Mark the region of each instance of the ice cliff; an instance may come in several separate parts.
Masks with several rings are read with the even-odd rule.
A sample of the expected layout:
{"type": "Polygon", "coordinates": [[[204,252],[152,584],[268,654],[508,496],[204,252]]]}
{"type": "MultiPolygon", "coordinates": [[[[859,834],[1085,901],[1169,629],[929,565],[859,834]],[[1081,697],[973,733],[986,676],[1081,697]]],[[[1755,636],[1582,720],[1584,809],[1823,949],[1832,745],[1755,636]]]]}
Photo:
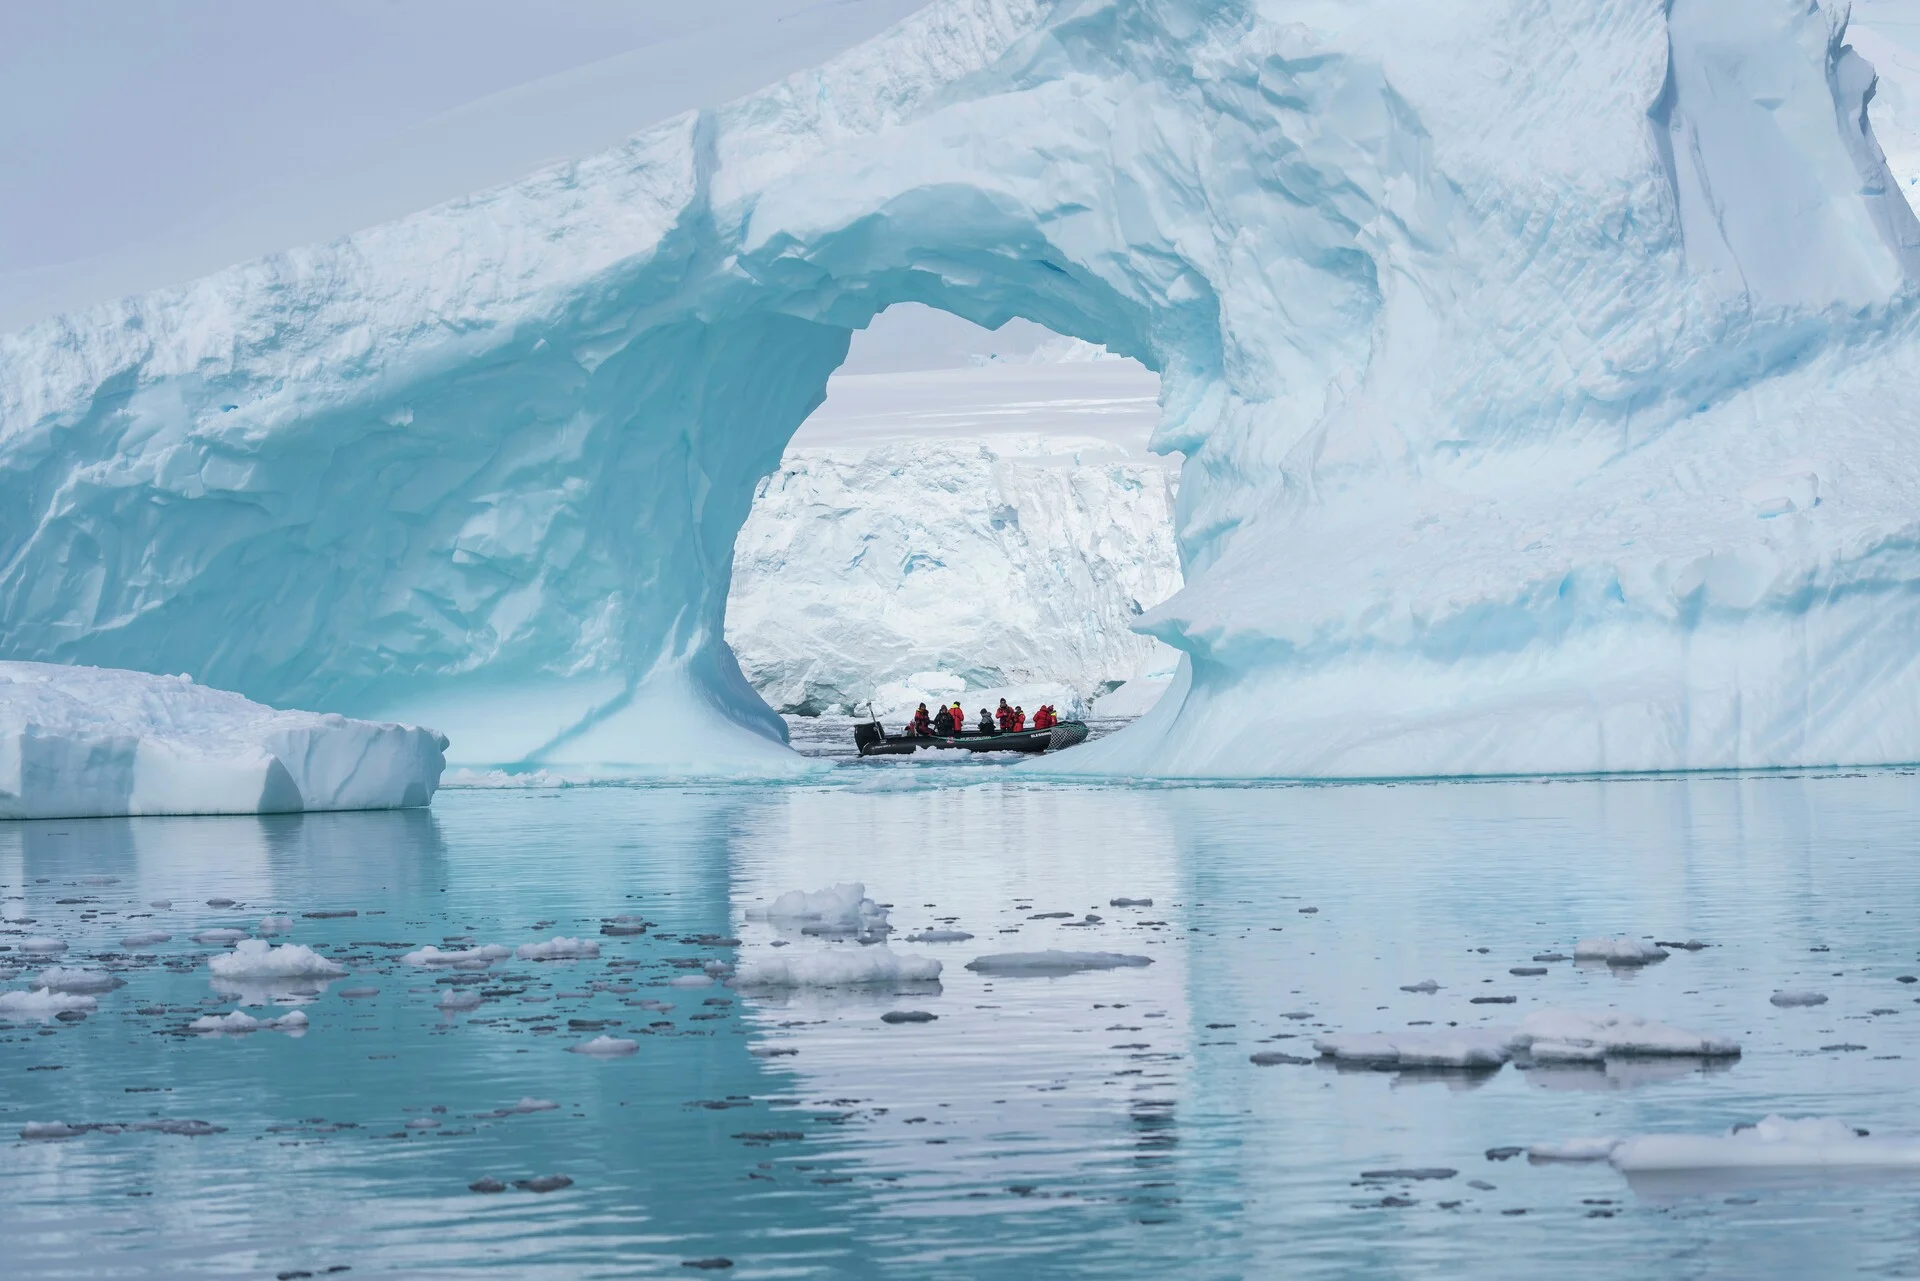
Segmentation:
{"type": "Polygon", "coordinates": [[[858,328],[891,302],[919,301],[989,325],[1017,315],[1136,358],[1163,378],[1157,447],[1185,454],[1174,519],[1186,586],[1141,624],[1188,657],[1173,694],[1133,729],[1045,764],[1095,772],[1188,775],[1375,775],[1687,768],[1920,760],[1920,468],[1917,463],[1919,229],[1868,126],[1874,74],[1825,0],[942,0],[845,57],[724,108],[682,116],[604,154],[323,246],[282,255],[0,338],[0,641],[6,656],[181,671],[256,698],[445,727],[461,760],[673,770],[789,769],[779,722],[749,688],[722,637],[734,535],[858,328]]]}
{"type": "Polygon", "coordinates": [[[184,677],[34,663],[0,662],[0,819],[410,808],[428,805],[441,778],[446,740],[431,730],[264,707],[231,693],[200,687],[184,677]]]}

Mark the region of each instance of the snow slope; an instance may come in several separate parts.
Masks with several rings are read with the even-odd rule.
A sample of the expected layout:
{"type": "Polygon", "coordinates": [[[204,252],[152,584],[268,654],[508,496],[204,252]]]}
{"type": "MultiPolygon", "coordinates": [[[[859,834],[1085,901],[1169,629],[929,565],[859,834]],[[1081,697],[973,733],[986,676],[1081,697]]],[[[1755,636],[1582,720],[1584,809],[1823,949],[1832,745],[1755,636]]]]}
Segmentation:
{"type": "Polygon", "coordinates": [[[1132,623],[1181,584],[1172,521],[1175,473],[1143,448],[1157,418],[1157,378],[1133,361],[1080,360],[832,378],[826,404],[799,430],[775,473],[762,482],[736,545],[726,635],[753,686],[779,711],[812,714],[864,706],[887,685],[908,685],[917,673],[947,673],[976,691],[1057,681],[1083,700],[1177,656],[1163,644],[1130,631],[1132,623]]]}
{"type": "Polygon", "coordinates": [[[1186,586],[1141,624],[1187,657],[1173,691],[1134,727],[1045,764],[1088,772],[1189,775],[1381,775],[1720,767],[1920,760],[1920,478],[1912,406],[1920,403],[1920,227],[1886,168],[1866,109],[1873,78],[1829,0],[942,0],[830,64],[723,108],[680,116],[604,154],[369,231],[0,338],[0,635],[10,656],[181,670],[258,698],[441,725],[469,761],[648,770],[790,770],[782,725],[749,688],[722,636],[734,535],[858,328],[892,302],[921,302],[990,326],[1017,315],[1137,359],[1163,379],[1156,447],[1185,454],[1174,515],[1186,586]]]}
{"type": "Polygon", "coordinates": [[[269,708],[180,677],[32,663],[0,662],[0,819],[409,808],[428,805],[439,782],[447,740],[430,730],[269,708]]]}

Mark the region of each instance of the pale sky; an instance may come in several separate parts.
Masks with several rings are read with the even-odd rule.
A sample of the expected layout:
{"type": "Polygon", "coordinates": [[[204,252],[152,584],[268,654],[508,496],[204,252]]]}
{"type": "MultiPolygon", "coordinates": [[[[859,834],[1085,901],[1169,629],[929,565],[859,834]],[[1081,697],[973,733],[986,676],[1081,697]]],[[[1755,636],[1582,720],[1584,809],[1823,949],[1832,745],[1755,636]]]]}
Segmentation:
{"type": "Polygon", "coordinates": [[[594,152],[681,110],[730,100],[821,61],[883,30],[928,0],[302,0],[0,0],[0,263],[0,332],[60,311],[194,277],[260,254],[332,237],[525,174],[547,163],[594,152]]]}

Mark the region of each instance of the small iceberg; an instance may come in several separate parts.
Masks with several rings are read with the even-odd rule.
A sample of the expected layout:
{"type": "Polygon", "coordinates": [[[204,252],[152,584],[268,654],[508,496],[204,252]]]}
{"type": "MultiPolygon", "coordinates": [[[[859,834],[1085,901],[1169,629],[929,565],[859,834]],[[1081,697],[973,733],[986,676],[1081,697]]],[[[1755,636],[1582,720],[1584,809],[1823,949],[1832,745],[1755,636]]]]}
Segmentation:
{"type": "Polygon", "coordinates": [[[1574,961],[1603,962],[1611,966],[1632,967],[1645,965],[1667,959],[1670,954],[1655,944],[1625,937],[1615,938],[1592,938],[1582,940],[1576,944],[1573,955],[1574,961]]]}
{"type": "Polygon", "coordinates": [[[937,959],[893,953],[885,944],[868,947],[841,947],[812,952],[784,953],[742,961],[734,981],[738,987],[829,987],[938,981],[943,965],[937,959]]]}
{"type": "Polygon", "coordinates": [[[33,985],[57,993],[82,994],[102,994],[126,985],[124,980],[102,971],[71,968],[51,967],[40,972],[32,981],[33,985]]]}
{"type": "Polygon", "coordinates": [[[401,956],[402,963],[422,967],[456,966],[463,965],[488,965],[496,961],[505,959],[513,954],[511,949],[503,945],[491,944],[462,950],[444,951],[432,944],[401,956]]]}
{"type": "Polygon", "coordinates": [[[637,1040],[617,1038],[603,1034],[589,1041],[568,1047],[569,1052],[596,1057],[616,1057],[634,1054],[639,1048],[637,1040]]]}
{"type": "Polygon", "coordinates": [[[815,932],[838,933],[862,933],[885,932],[888,928],[888,911],[867,897],[864,882],[836,884],[814,892],[796,890],[783,893],[765,908],[749,908],[744,915],[750,920],[763,920],[778,925],[816,926],[815,932]]]}
{"type": "Polygon", "coordinates": [[[599,958],[601,946],[595,941],[557,936],[546,942],[520,945],[514,952],[519,960],[539,961],[599,958]]]}
{"type": "Polygon", "coordinates": [[[235,982],[253,983],[293,979],[335,979],[347,976],[346,969],[301,944],[272,945],[263,940],[250,938],[239,943],[231,952],[209,959],[209,967],[215,977],[235,982]]]}
{"type": "Polygon", "coordinates": [[[99,1006],[94,996],[56,992],[43,988],[28,992],[12,991],[0,993],[0,1019],[19,1021],[31,1019],[46,1022],[64,1013],[92,1014],[99,1006]]]}
{"type": "Polygon", "coordinates": [[[310,1023],[304,1012],[296,1010],[274,1019],[257,1019],[243,1011],[237,1010],[224,1015],[207,1015],[196,1019],[187,1025],[187,1031],[213,1035],[223,1034],[240,1035],[265,1030],[273,1030],[296,1033],[304,1032],[310,1023]]]}

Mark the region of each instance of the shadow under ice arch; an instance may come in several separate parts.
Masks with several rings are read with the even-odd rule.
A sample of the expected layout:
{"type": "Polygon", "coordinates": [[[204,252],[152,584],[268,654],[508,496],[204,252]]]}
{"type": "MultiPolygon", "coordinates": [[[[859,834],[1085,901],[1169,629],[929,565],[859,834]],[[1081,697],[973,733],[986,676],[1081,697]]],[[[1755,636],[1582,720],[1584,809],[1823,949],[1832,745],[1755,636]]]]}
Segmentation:
{"type": "Polygon", "coordinates": [[[1802,455],[1885,434],[1886,404],[1848,386],[1911,387],[1920,228],[1889,183],[1861,110],[1872,83],[1826,10],[1777,0],[1704,0],[1329,7],[1310,30],[1258,0],[944,0],[836,62],[725,108],[672,120],[611,152],[362,233],[0,338],[0,656],[179,671],[272,702],[427,722],[449,732],[455,761],[673,773],[798,768],[722,640],[731,550],[753,494],[845,355],[850,332],[892,303],[916,300],[990,326],[1017,315],[1137,358],[1163,377],[1162,445],[1186,453],[1176,522],[1188,586],[1145,624],[1191,657],[1187,681],[1145,725],[1073,755],[1082,768],[1170,774],[1375,774],[1655,768],[1920,758],[1920,667],[1897,651],[1920,617],[1906,493],[1873,478],[1764,528],[1737,496],[1802,455]],[[1839,658],[1863,679],[1814,706],[1796,669],[1839,658]],[[1820,269],[1769,272],[1781,229],[1820,269]],[[1716,77],[1759,67],[1751,110],[1716,77]],[[1289,709],[1286,724],[1246,725],[1251,702],[1289,709]],[[1834,573],[1845,582],[1810,608],[1807,579],[1834,573]],[[1767,190],[1729,188],[1759,158],[1767,190]],[[1916,713],[1888,733],[1886,705],[1916,713]]]}

